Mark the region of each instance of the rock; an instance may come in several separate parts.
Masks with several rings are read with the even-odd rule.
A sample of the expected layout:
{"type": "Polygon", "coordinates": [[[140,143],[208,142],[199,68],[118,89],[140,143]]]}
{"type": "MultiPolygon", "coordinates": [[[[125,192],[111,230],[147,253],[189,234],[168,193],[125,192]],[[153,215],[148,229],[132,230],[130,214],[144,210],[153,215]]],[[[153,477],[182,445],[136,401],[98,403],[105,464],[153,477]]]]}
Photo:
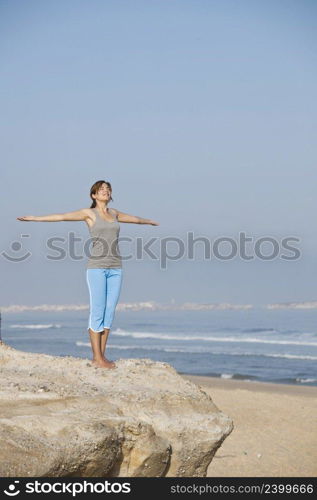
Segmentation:
{"type": "Polygon", "coordinates": [[[0,476],[5,477],[122,477],[205,476],[207,469],[217,450],[233,429],[233,421],[220,411],[209,396],[198,386],[182,377],[169,364],[145,359],[117,360],[115,370],[96,368],[92,369],[87,359],[51,356],[18,351],[4,344],[0,344],[0,362],[2,370],[0,384],[0,476]]]}

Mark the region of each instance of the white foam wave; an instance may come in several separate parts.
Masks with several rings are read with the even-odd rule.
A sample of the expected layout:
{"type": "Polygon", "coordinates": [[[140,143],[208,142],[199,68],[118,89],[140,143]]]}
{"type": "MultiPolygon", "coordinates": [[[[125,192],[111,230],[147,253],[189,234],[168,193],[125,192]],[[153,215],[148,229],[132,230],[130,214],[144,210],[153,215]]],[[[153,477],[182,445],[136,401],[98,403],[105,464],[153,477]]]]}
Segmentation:
{"type": "Polygon", "coordinates": [[[282,354],[263,354],[263,356],[268,357],[273,357],[291,359],[312,360],[317,360],[317,356],[303,355],[282,354]]]}
{"type": "MultiPolygon", "coordinates": [[[[281,354],[268,354],[247,352],[241,353],[219,352],[210,352],[210,354],[218,354],[232,356],[250,356],[276,358],[294,359],[307,360],[312,360],[316,361],[317,360],[317,356],[303,355],[281,354]]],[[[209,352],[207,351],[201,351],[204,352],[209,352]]]]}
{"type": "Polygon", "coordinates": [[[78,346],[89,347],[91,346],[91,344],[87,342],[78,341],[77,340],[75,344],[78,346]]]}
{"type": "MultiPolygon", "coordinates": [[[[206,349],[198,349],[194,351],[190,350],[171,347],[143,346],[119,345],[110,344],[108,347],[109,348],[121,350],[145,350],[152,351],[175,352],[193,354],[207,353],[213,355],[241,356],[273,357],[276,358],[297,359],[306,360],[317,360],[317,356],[303,355],[281,354],[263,354],[248,352],[241,353],[221,352],[206,351],[206,349]]],[[[78,346],[90,347],[90,343],[87,342],[77,341],[76,344],[78,346]]]]}
{"type": "Polygon", "coordinates": [[[313,378],[296,378],[296,382],[305,383],[312,383],[317,382],[317,379],[313,378]]]}
{"type": "Polygon", "coordinates": [[[200,340],[206,342],[220,342],[243,343],[277,344],[278,345],[290,345],[313,346],[317,346],[317,342],[313,342],[289,340],[280,340],[262,339],[255,337],[221,337],[194,335],[172,335],[160,333],[140,332],[129,332],[119,329],[112,332],[113,335],[125,337],[140,338],[149,338],[166,340],[191,341],[195,341],[200,340]]]}
{"type": "Polygon", "coordinates": [[[44,329],[57,328],[61,328],[62,325],[58,324],[33,324],[29,325],[13,324],[15,325],[10,325],[10,328],[21,329],[44,329]]]}
{"type": "MultiPolygon", "coordinates": [[[[158,350],[156,351],[173,352],[178,352],[189,353],[190,351],[182,349],[174,348],[148,347],[150,346],[140,346],[118,345],[111,345],[109,344],[107,348],[109,349],[114,348],[112,349],[125,350],[146,350],[153,351],[158,350]]],[[[89,347],[92,345],[91,344],[87,342],[77,341],[76,340],[76,345],[78,346],[89,347]]]]}

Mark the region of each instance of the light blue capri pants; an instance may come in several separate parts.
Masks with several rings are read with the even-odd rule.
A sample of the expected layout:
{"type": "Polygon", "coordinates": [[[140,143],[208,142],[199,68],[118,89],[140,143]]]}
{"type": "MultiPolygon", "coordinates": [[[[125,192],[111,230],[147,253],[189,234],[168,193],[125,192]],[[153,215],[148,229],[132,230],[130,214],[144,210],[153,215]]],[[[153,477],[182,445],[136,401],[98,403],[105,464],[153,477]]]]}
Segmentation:
{"type": "Polygon", "coordinates": [[[98,268],[94,269],[86,269],[86,276],[90,297],[90,306],[89,325],[87,329],[91,329],[95,332],[102,333],[105,328],[110,329],[115,315],[115,310],[120,294],[122,282],[122,268],[98,268]]]}

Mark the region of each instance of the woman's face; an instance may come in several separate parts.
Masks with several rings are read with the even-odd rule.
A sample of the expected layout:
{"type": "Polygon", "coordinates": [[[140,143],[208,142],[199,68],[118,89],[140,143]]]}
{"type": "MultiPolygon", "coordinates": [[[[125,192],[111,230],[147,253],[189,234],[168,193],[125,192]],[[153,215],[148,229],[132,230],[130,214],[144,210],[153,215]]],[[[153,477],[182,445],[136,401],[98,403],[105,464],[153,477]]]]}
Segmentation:
{"type": "Polygon", "coordinates": [[[99,189],[97,193],[98,198],[104,201],[107,200],[109,200],[111,196],[111,190],[107,184],[105,182],[99,189]]]}

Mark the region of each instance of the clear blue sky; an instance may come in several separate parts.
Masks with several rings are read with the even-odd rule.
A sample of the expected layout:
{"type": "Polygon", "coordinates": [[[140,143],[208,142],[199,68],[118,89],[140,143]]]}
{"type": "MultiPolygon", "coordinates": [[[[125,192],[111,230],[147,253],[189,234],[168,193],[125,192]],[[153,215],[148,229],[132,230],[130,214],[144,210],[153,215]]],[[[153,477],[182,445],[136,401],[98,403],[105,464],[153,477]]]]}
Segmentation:
{"type": "Polygon", "coordinates": [[[1,287],[0,304],[78,303],[89,302],[85,279],[85,261],[64,260],[50,263],[44,258],[45,242],[48,236],[64,236],[71,230],[83,238],[88,236],[85,223],[25,223],[16,221],[16,216],[58,213],[90,206],[89,188],[98,179],[108,179],[113,185],[114,207],[122,211],[159,221],[159,227],[121,224],[121,236],[185,236],[188,230],[212,240],[219,236],[236,237],[241,230],[254,237],[274,236],[279,239],[292,235],[301,239],[302,258],[297,262],[273,261],[242,262],[239,258],[225,262],[182,259],[161,270],[158,261],[131,261],[124,263],[126,275],[120,301],[139,300],[252,303],[316,300],[316,177],[317,2],[308,0],[143,0],[68,0],[48,1],[0,0],[1,176],[1,247],[8,252],[13,241],[22,241],[21,234],[31,234],[22,243],[34,255],[23,263],[12,263],[0,256],[1,287]]]}

